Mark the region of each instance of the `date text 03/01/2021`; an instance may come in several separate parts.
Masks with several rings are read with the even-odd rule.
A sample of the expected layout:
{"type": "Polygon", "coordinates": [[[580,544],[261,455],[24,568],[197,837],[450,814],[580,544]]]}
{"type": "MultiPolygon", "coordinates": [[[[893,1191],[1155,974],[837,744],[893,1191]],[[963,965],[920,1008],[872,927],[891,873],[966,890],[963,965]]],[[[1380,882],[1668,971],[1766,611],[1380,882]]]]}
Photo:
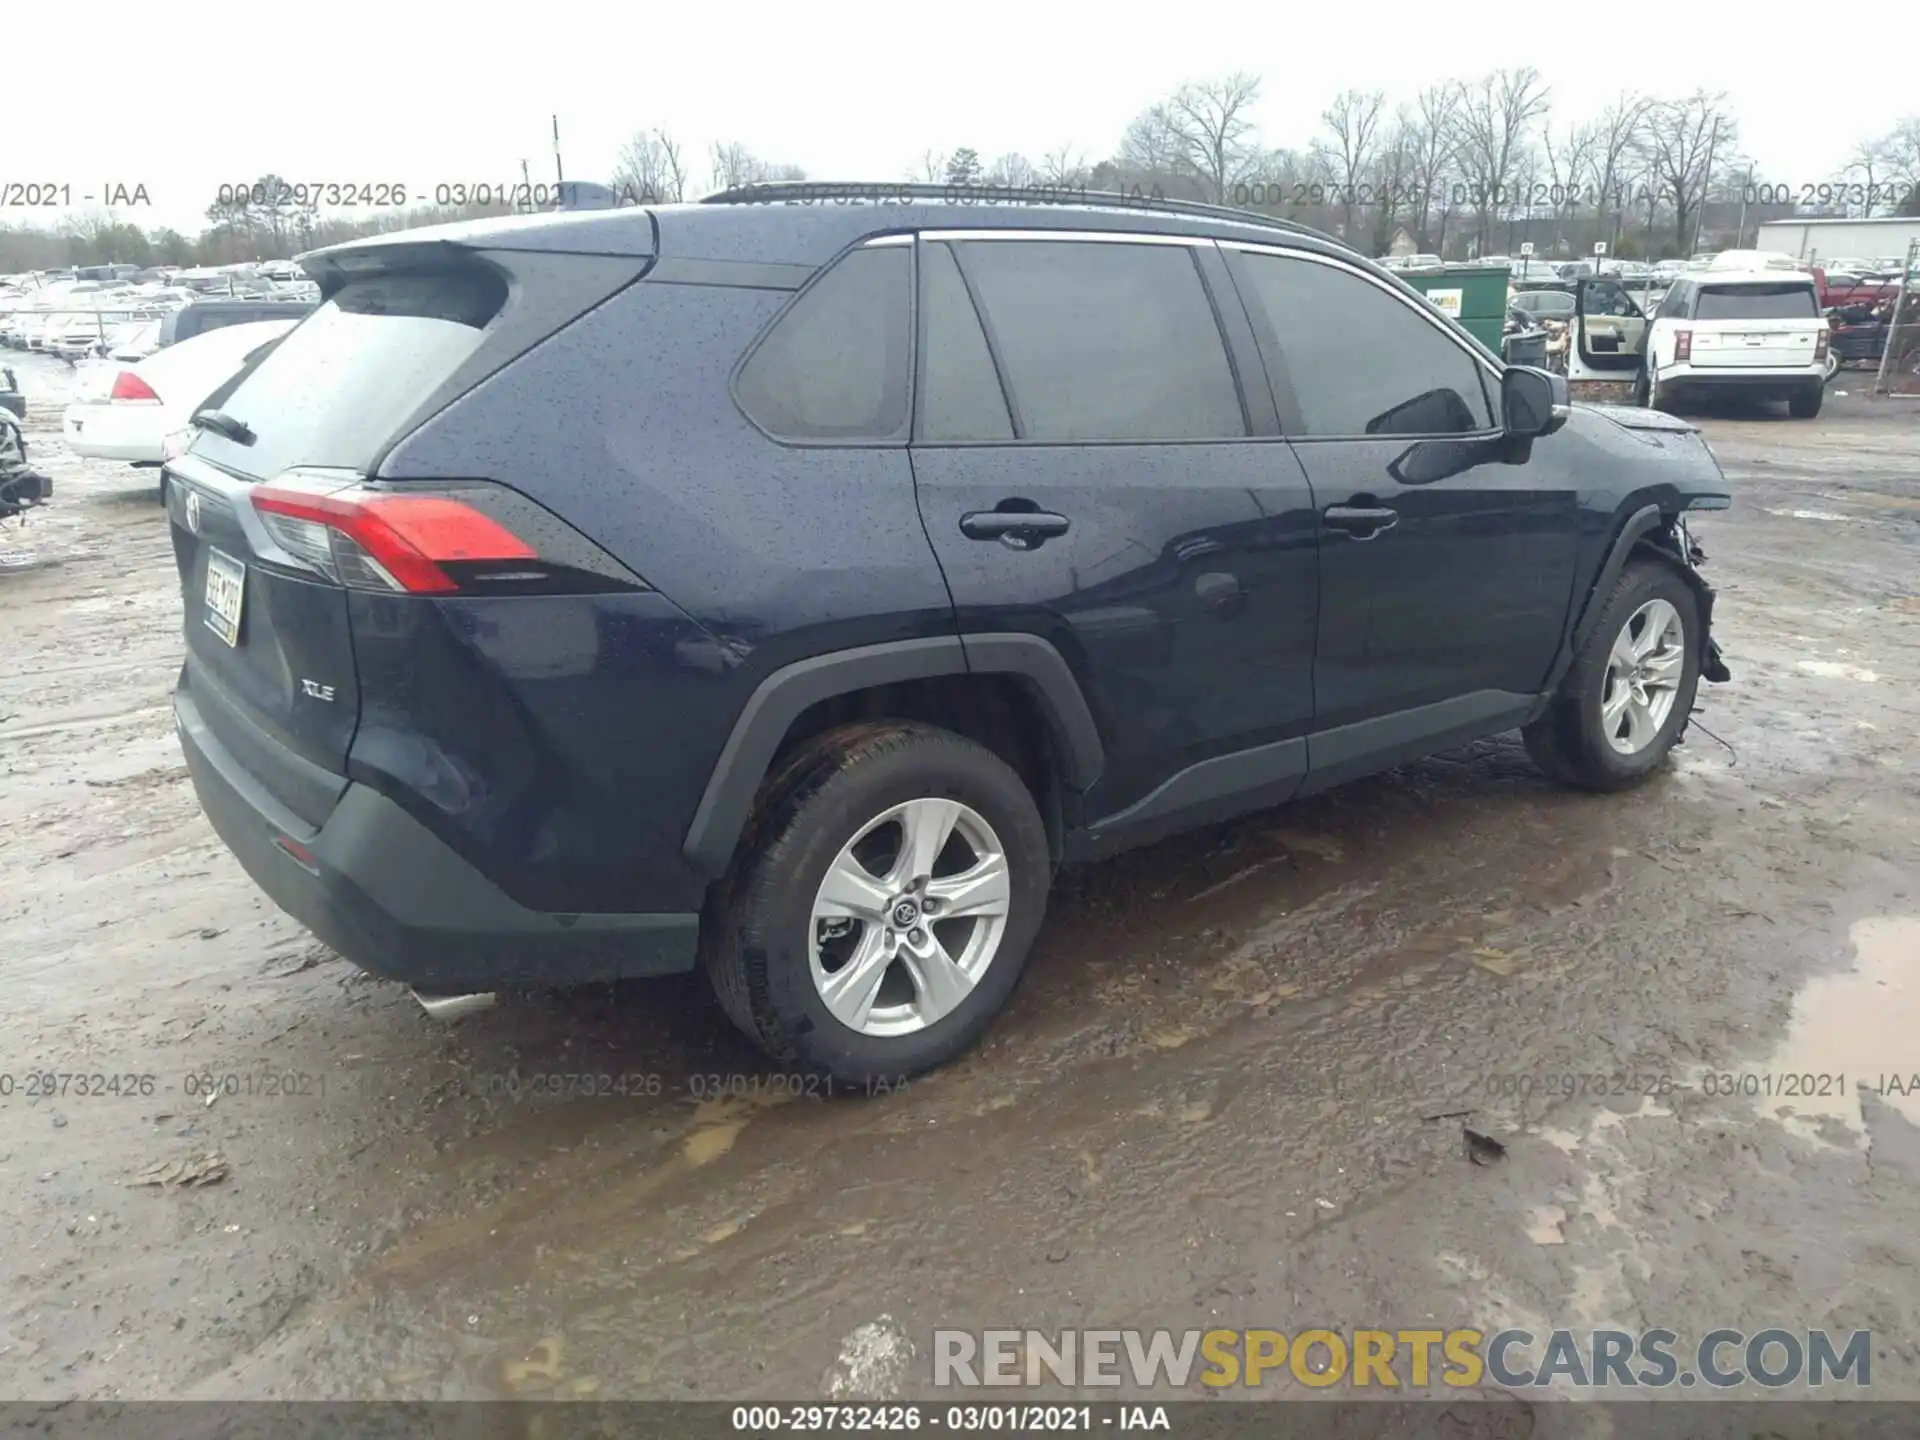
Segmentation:
{"type": "Polygon", "coordinates": [[[873,1404],[744,1405],[732,1407],[732,1430],[745,1434],[841,1433],[858,1435],[929,1430],[957,1436],[1045,1433],[1090,1433],[1103,1430],[1171,1432],[1172,1424],[1165,1405],[1111,1404],[1098,1406],[1028,1403],[976,1403],[943,1405],[904,1402],[873,1404]]]}

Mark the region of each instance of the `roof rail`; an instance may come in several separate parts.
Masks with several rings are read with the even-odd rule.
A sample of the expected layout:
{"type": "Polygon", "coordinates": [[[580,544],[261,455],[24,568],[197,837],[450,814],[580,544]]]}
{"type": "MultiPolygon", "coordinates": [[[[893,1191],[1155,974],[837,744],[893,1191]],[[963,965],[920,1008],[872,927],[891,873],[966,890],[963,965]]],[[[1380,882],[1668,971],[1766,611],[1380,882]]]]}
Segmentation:
{"type": "Polygon", "coordinates": [[[701,198],[701,204],[858,202],[863,200],[879,203],[918,200],[956,204],[1045,204],[1153,211],[1215,219],[1324,239],[1332,238],[1314,227],[1247,209],[1138,192],[1100,191],[1063,184],[1004,185],[977,183],[780,181],[736,186],[701,198]]]}

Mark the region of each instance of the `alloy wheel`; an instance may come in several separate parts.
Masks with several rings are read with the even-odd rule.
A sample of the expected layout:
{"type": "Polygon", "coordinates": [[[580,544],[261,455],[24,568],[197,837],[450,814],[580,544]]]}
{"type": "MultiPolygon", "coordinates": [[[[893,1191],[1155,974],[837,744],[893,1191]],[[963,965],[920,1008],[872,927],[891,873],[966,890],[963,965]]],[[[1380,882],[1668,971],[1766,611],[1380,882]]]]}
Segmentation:
{"type": "Polygon", "coordinates": [[[972,808],[956,800],[928,797],[894,806],[865,824],[838,853],[819,886],[810,916],[809,967],[815,987],[830,1012],[847,1028],[874,1038],[909,1034],[940,1022],[963,1002],[987,973],[1005,936],[1011,903],[1011,873],[1006,853],[992,827],[972,808]]]}
{"type": "Polygon", "coordinates": [[[1686,641],[1684,626],[1676,607],[1661,597],[1647,600],[1626,620],[1609,653],[1601,700],[1602,729],[1610,746],[1619,754],[1632,756],[1649,747],[1667,723],[1678,695],[1685,665],[1686,641]]]}

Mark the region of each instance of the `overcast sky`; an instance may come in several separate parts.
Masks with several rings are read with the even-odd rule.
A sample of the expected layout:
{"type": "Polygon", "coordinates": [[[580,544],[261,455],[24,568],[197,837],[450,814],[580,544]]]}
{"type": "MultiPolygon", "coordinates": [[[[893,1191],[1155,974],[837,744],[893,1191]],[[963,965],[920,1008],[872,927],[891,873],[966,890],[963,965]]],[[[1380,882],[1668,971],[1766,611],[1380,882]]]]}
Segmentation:
{"type": "MultiPolygon", "coordinates": [[[[1183,81],[1245,69],[1265,78],[1257,116],[1266,144],[1304,148],[1328,99],[1346,86],[1379,87],[1400,98],[1439,78],[1534,63],[1551,83],[1556,123],[1596,112],[1624,87],[1677,96],[1698,87],[1726,91],[1762,178],[1798,185],[1836,179],[1856,139],[1885,132],[1911,104],[1911,86],[1885,85],[1863,61],[1844,85],[1799,41],[1752,9],[1605,6],[1364,3],[1317,7],[1221,0],[1206,6],[1053,7],[1037,3],[645,6],[566,0],[504,7],[339,0],[321,7],[205,0],[183,7],[96,0],[79,30],[64,6],[7,7],[0,181],[70,183],[76,201],[108,184],[145,185],[153,204],[123,218],[196,232],[217,186],[274,171],[292,181],[401,183],[421,198],[437,183],[516,181],[524,157],[537,181],[553,178],[549,114],[558,110],[567,175],[604,180],[624,138],[640,127],[665,126],[702,159],[713,140],[737,140],[765,158],[803,165],[812,178],[899,180],[927,149],[1041,154],[1071,144],[1091,160],[1112,154],[1130,117],[1183,81]],[[122,9],[124,24],[93,23],[122,9]]],[[[12,209],[0,221],[51,217],[12,209]]]]}

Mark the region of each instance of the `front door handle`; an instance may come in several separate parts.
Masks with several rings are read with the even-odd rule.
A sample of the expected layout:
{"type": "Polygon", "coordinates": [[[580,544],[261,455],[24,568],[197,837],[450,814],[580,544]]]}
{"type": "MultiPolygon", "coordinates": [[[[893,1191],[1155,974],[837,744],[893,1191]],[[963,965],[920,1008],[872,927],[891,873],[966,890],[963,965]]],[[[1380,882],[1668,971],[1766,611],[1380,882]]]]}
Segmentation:
{"type": "Polygon", "coordinates": [[[1396,525],[1399,517],[1396,510],[1386,507],[1367,507],[1333,506],[1324,511],[1324,521],[1328,528],[1342,531],[1362,540],[1370,538],[1396,525]]]}
{"type": "Polygon", "coordinates": [[[967,538],[979,540],[1000,540],[1014,548],[1030,548],[1046,538],[1067,534],[1071,524],[1067,517],[1052,512],[997,509],[963,514],[960,520],[960,529],[967,538]]]}

